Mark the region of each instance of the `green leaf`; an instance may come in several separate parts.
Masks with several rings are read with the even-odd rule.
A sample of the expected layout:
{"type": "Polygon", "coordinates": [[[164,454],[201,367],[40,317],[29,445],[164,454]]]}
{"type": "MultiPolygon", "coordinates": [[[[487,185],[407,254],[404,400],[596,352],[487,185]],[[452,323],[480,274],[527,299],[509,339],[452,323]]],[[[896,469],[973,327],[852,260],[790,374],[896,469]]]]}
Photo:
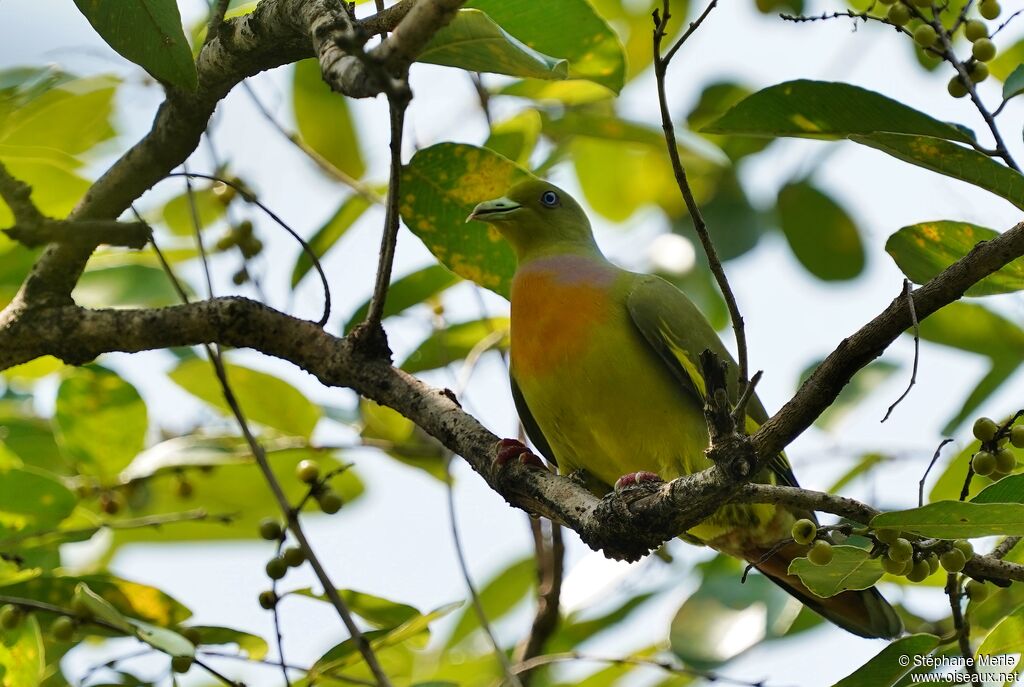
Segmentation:
{"type": "Polygon", "coordinates": [[[875,466],[883,464],[892,458],[882,453],[870,452],[860,456],[856,463],[838,478],[827,490],[830,493],[841,493],[841,490],[856,479],[870,472],[875,466]]]}
{"type": "Polygon", "coordinates": [[[623,623],[627,622],[648,601],[654,597],[655,593],[648,592],[633,596],[610,611],[597,617],[582,619],[578,618],[575,614],[571,614],[559,623],[556,633],[551,638],[546,648],[548,652],[555,653],[566,651],[572,651],[583,642],[588,640],[606,631],[616,629],[623,623]]]}
{"type": "Polygon", "coordinates": [[[607,100],[615,97],[615,92],[599,84],[588,81],[555,81],[525,80],[506,85],[497,90],[495,94],[513,96],[531,99],[535,101],[569,105],[582,105],[607,100]]]}
{"type": "MultiPolygon", "coordinates": [[[[118,266],[90,270],[84,273],[77,283],[73,292],[73,298],[77,304],[87,307],[153,308],[179,304],[181,300],[167,275],[161,268],[138,265],[125,264],[118,266]]],[[[187,285],[183,285],[187,294],[191,294],[191,290],[187,285]]]]}
{"type": "Polygon", "coordinates": [[[841,139],[855,134],[868,135],[886,132],[939,138],[970,143],[970,138],[959,129],[875,92],[844,83],[798,80],[782,83],[762,90],[744,99],[714,123],[701,129],[706,133],[764,136],[790,136],[823,139],[841,139]]]}
{"type": "Polygon", "coordinates": [[[409,466],[423,470],[440,481],[447,482],[449,478],[446,468],[446,449],[436,440],[412,422],[394,410],[365,399],[360,399],[359,410],[363,425],[360,435],[367,444],[378,446],[390,456],[409,466]]]}
{"type": "Polygon", "coordinates": [[[919,508],[883,513],[872,519],[871,527],[891,527],[923,536],[948,539],[1003,535],[1007,536],[1024,535],[1024,503],[981,503],[950,501],[938,501],[919,508]]]}
{"type": "Polygon", "coordinates": [[[1004,619],[991,631],[978,648],[976,656],[985,658],[1008,654],[1017,654],[1024,653],[1024,606],[1016,610],[1004,619]]]}
{"type": "Polygon", "coordinates": [[[548,56],[529,47],[505,31],[485,13],[476,9],[461,9],[449,24],[436,33],[430,42],[417,58],[417,61],[454,67],[476,72],[488,72],[513,76],[546,79],[566,79],[569,73],[569,61],[548,56]]]}
{"type": "MultiPolygon", "coordinates": [[[[536,583],[536,560],[531,556],[516,561],[492,577],[480,587],[478,597],[485,615],[491,623],[497,622],[522,602],[533,588],[536,583]]],[[[460,615],[452,632],[445,644],[446,650],[458,645],[480,627],[477,613],[472,605],[467,604],[460,615]]]]}
{"type": "Polygon", "coordinates": [[[1024,474],[1016,474],[1007,476],[986,487],[978,494],[971,499],[971,503],[1024,503],[1024,474]]]}
{"type": "Polygon", "coordinates": [[[28,615],[18,627],[12,630],[0,630],[0,683],[5,687],[33,687],[40,685],[45,675],[46,663],[44,653],[44,644],[38,621],[34,615],[28,615]]]}
{"type": "Polygon", "coordinates": [[[492,125],[488,139],[484,142],[484,147],[491,150],[520,165],[527,165],[530,157],[536,146],[542,126],[541,116],[536,109],[529,108],[523,110],[514,116],[492,125]]]}
{"type": "Polygon", "coordinates": [[[898,134],[879,134],[867,136],[852,135],[850,140],[875,148],[904,161],[959,180],[976,185],[1005,199],[1019,208],[1024,208],[1024,176],[987,156],[972,149],[938,138],[898,134]]]}
{"type": "Polygon", "coordinates": [[[402,369],[410,373],[414,373],[446,366],[453,362],[467,358],[472,352],[482,353],[493,348],[506,349],[509,344],[509,318],[497,317],[453,324],[436,331],[417,348],[401,365],[402,369]]]}
{"type": "Polygon", "coordinates": [[[148,425],[147,406],[134,387],[112,371],[95,364],[70,370],[58,389],[54,421],[58,443],[67,454],[80,463],[79,469],[84,472],[106,476],[114,475],[129,463],[143,448],[148,425]]]}
{"type": "Polygon", "coordinates": [[[464,144],[441,143],[417,152],[403,170],[400,211],[405,224],[447,268],[459,275],[507,298],[516,263],[512,250],[495,229],[477,221],[467,223],[466,219],[476,204],[502,196],[510,186],[531,176],[527,171],[492,151],[464,144]]]}
{"type": "MultiPolygon", "coordinates": [[[[295,387],[275,376],[237,365],[225,364],[229,382],[246,418],[277,430],[287,436],[310,437],[321,415],[319,408],[311,402],[295,387]]],[[[208,362],[200,359],[182,361],[169,375],[172,380],[191,394],[227,414],[231,411],[224,398],[221,386],[208,362]]]]}
{"type": "Polygon", "coordinates": [[[314,58],[296,62],[293,75],[293,105],[297,128],[302,141],[336,168],[356,179],[363,177],[365,169],[354,124],[345,97],[332,91],[322,79],[319,62],[314,58]]]}
{"type": "Polygon", "coordinates": [[[871,558],[868,551],[854,546],[833,546],[833,559],[828,565],[822,566],[815,565],[806,558],[796,558],[791,563],[787,572],[797,575],[807,588],[817,596],[827,598],[847,590],[860,590],[871,588],[884,573],[878,560],[871,558]]]}
{"type": "Polygon", "coordinates": [[[568,76],[572,79],[586,79],[604,86],[618,94],[624,84],[625,62],[623,48],[614,31],[601,16],[597,14],[586,0],[560,0],[556,3],[538,3],[533,0],[470,0],[464,7],[481,10],[502,28],[531,48],[543,54],[568,60],[569,64],[568,76]]]}
{"type": "MultiPolygon", "coordinates": [[[[948,500],[958,500],[966,478],[972,457],[980,448],[980,441],[974,440],[966,446],[955,456],[951,459],[942,473],[936,481],[928,495],[928,501],[933,502],[948,500]]],[[[971,498],[981,492],[984,487],[991,483],[991,479],[974,474],[967,498],[971,498]]]]}
{"type": "Polygon", "coordinates": [[[1024,63],[1024,38],[1009,46],[1001,46],[995,59],[988,63],[991,75],[1001,81],[1005,82],[1017,68],[1020,64],[1024,63]]]}
{"type": "MultiPolygon", "coordinates": [[[[318,258],[322,258],[345,234],[370,206],[370,202],[363,195],[355,194],[345,199],[334,214],[308,241],[309,246],[318,258]]],[[[306,251],[301,251],[292,272],[291,286],[295,287],[312,268],[313,264],[312,260],[306,251]]]]}
{"type": "Polygon", "coordinates": [[[781,228],[795,256],[815,276],[826,281],[836,281],[852,279],[862,273],[865,262],[865,254],[857,225],[845,210],[832,198],[807,182],[788,183],[778,194],[778,209],[781,228]]]}
{"type": "MultiPolygon", "coordinates": [[[[710,236],[722,260],[728,261],[744,255],[755,247],[768,226],[768,218],[752,205],[736,173],[736,168],[730,168],[722,172],[714,187],[713,196],[702,204],[701,210],[710,236]]],[[[701,245],[689,214],[685,214],[673,222],[673,231],[688,237],[695,246],[701,245]]],[[[707,271],[702,251],[700,268],[707,271]]]]}
{"type": "Polygon", "coordinates": [[[58,480],[44,472],[30,467],[6,469],[0,473],[0,530],[9,529],[20,531],[39,531],[53,528],[72,513],[77,502],[75,495],[58,480]]]}
{"type": "MultiPolygon", "coordinates": [[[[377,596],[353,590],[342,589],[338,592],[351,611],[365,620],[376,628],[392,628],[403,624],[421,615],[417,609],[409,605],[396,602],[377,596]]],[[[321,593],[314,593],[309,587],[289,592],[330,603],[328,597],[321,593]]]]}
{"type": "Polygon", "coordinates": [[[259,661],[266,657],[268,650],[268,644],[262,637],[228,627],[216,626],[192,625],[187,629],[199,632],[200,646],[234,644],[247,654],[250,660],[259,661]]]}
{"type": "MultiPolygon", "coordinates": [[[[405,276],[392,283],[389,287],[382,315],[386,318],[398,314],[439,294],[460,281],[460,278],[444,267],[434,264],[405,276]]],[[[364,320],[369,308],[369,301],[365,301],[350,317],[344,327],[344,333],[348,334],[355,326],[364,320]]]]}
{"type": "Polygon", "coordinates": [[[883,649],[866,663],[835,684],[834,687],[892,687],[909,672],[914,664],[914,657],[928,656],[938,644],[938,637],[928,634],[914,634],[896,640],[883,649]]]}
{"type": "Polygon", "coordinates": [[[197,73],[189,45],[185,37],[176,0],[137,0],[133,2],[118,0],[75,0],[75,4],[104,41],[119,54],[142,67],[155,78],[184,90],[195,90],[197,86],[197,73]]]}
{"type": "MultiPolygon", "coordinates": [[[[900,369],[898,365],[884,361],[873,361],[857,372],[850,382],[843,388],[832,405],[823,412],[815,421],[815,425],[826,430],[834,429],[871,393],[890,379],[895,372],[900,369]]],[[[801,385],[819,365],[823,361],[817,360],[806,367],[800,375],[801,385]]]]}
{"type": "MultiPolygon", "coordinates": [[[[705,86],[697,103],[686,117],[689,130],[698,131],[719,118],[730,108],[751,94],[751,90],[745,86],[729,81],[719,81],[705,86]]],[[[702,134],[719,147],[734,163],[745,157],[759,152],[771,144],[771,140],[757,137],[731,136],[724,136],[712,134],[702,134]]]]}
{"type": "MultiPolygon", "coordinates": [[[[968,254],[978,243],[990,240],[1000,235],[996,231],[965,222],[953,221],[933,221],[904,227],[889,237],[885,248],[905,275],[915,283],[922,284],[933,278],[952,263],[968,254]]],[[[1014,292],[1024,288],[1024,258],[1018,258],[991,275],[970,287],[965,293],[969,296],[981,296],[1014,292]]]]}
{"type": "Polygon", "coordinates": [[[90,615],[118,629],[125,634],[130,634],[134,631],[129,621],[109,602],[89,588],[87,584],[79,582],[75,588],[72,600],[72,604],[78,604],[87,609],[90,615]]]}
{"type": "Polygon", "coordinates": [[[192,191],[191,200],[187,191],[173,198],[165,204],[161,212],[161,219],[171,232],[178,236],[194,237],[195,229],[192,207],[194,202],[200,228],[205,230],[213,226],[225,215],[226,205],[221,196],[215,192],[214,187],[197,188],[192,191]]]}
{"type": "Polygon", "coordinates": [[[1024,92],[1024,64],[1018,64],[1011,74],[1005,80],[1002,92],[1004,100],[1008,100],[1024,92]]]}
{"type": "Polygon", "coordinates": [[[173,630],[137,620],[129,620],[135,635],[142,641],[170,656],[195,656],[195,646],[187,639],[173,630]]]}
{"type": "Polygon", "coordinates": [[[671,623],[669,641],[672,652],[687,665],[701,669],[711,669],[735,657],[766,639],[784,635],[800,611],[800,604],[763,575],[751,575],[744,584],[739,582],[744,568],[737,560],[720,555],[699,566],[703,573],[702,585],[680,607],[671,623]],[[735,641],[722,641],[725,636],[736,637],[735,641]]]}

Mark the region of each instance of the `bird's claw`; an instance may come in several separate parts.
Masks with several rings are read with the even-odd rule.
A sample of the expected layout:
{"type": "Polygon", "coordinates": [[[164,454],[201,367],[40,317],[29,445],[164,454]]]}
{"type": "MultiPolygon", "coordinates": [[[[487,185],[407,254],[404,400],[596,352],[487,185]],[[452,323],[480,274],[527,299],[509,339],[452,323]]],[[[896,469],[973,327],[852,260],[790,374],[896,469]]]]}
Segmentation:
{"type": "Polygon", "coordinates": [[[498,466],[503,467],[513,460],[518,460],[520,463],[530,467],[545,469],[545,466],[539,457],[520,441],[513,439],[501,439],[497,444],[496,451],[497,455],[496,460],[498,466]]]}
{"type": "Polygon", "coordinates": [[[614,483],[614,490],[617,492],[629,487],[635,486],[643,483],[660,482],[664,481],[655,473],[647,471],[639,471],[637,472],[629,473],[622,476],[614,483]]]}

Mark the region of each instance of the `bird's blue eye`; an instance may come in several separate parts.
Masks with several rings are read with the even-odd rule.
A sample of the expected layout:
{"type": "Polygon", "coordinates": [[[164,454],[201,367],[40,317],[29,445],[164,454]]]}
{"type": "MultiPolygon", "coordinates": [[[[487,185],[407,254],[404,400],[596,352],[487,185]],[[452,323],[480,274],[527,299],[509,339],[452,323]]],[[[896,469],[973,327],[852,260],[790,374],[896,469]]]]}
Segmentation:
{"type": "Polygon", "coordinates": [[[559,203],[559,199],[558,194],[552,191],[547,191],[542,194],[540,199],[542,204],[550,208],[556,207],[559,203]]]}

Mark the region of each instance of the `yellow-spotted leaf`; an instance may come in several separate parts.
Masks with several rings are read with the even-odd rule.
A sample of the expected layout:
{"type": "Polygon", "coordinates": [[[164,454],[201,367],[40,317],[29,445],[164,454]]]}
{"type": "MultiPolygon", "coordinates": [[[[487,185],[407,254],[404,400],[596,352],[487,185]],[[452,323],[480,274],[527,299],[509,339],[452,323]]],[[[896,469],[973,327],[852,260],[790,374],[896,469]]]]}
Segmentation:
{"type": "Polygon", "coordinates": [[[455,67],[475,72],[487,72],[514,76],[544,79],[566,79],[569,72],[568,60],[551,57],[533,49],[505,31],[485,13],[477,9],[462,9],[457,13],[452,22],[436,33],[431,41],[418,57],[416,61],[455,67]]]}
{"type": "MultiPolygon", "coordinates": [[[[932,221],[904,227],[888,238],[885,248],[905,275],[915,283],[922,284],[936,276],[949,265],[968,254],[978,243],[992,239],[999,235],[996,231],[965,222],[953,221],[932,221]]],[[[1008,293],[1024,289],[1024,258],[1019,258],[967,289],[966,296],[981,296],[1008,293]]]]}
{"type": "Polygon", "coordinates": [[[38,531],[54,527],[72,513],[77,501],[74,494],[58,479],[40,470],[28,467],[0,471],[0,533],[5,530],[24,531],[38,531]]]}
{"type": "Polygon", "coordinates": [[[0,629],[0,683],[5,687],[28,687],[42,684],[45,673],[44,643],[38,621],[34,615],[29,615],[17,627],[11,630],[0,629]]]}
{"type": "Polygon", "coordinates": [[[441,143],[417,152],[403,170],[400,210],[406,226],[419,237],[439,261],[455,273],[507,298],[516,262],[512,250],[495,229],[477,221],[465,222],[477,203],[502,196],[511,185],[530,177],[529,173],[511,161],[489,150],[464,144],[441,143]]]}
{"type": "Polygon", "coordinates": [[[871,558],[868,551],[854,546],[833,546],[833,560],[825,566],[814,565],[806,558],[797,558],[790,564],[788,572],[797,575],[809,590],[820,597],[830,597],[847,590],[859,590],[866,589],[874,585],[882,575],[883,571],[878,560],[871,558]]]}
{"type": "Polygon", "coordinates": [[[917,508],[883,513],[872,519],[872,528],[893,528],[923,536],[950,539],[1002,535],[1009,536],[1024,535],[1024,503],[981,503],[950,501],[940,501],[917,508]]]}

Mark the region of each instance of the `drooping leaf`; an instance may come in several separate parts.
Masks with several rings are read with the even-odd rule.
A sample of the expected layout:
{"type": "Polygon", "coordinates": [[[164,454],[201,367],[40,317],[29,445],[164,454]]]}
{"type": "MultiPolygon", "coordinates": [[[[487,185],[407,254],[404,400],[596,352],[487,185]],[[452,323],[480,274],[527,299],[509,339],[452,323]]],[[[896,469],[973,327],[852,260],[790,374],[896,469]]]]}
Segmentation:
{"type": "MultiPolygon", "coordinates": [[[[73,296],[77,304],[88,307],[154,308],[181,303],[180,297],[165,272],[160,268],[141,265],[126,264],[117,266],[86,271],[78,281],[73,292],[73,296]]],[[[186,293],[190,294],[192,290],[183,284],[186,293]]]]}
{"type": "Polygon", "coordinates": [[[463,144],[441,143],[417,152],[403,170],[401,214],[406,226],[419,237],[440,262],[457,274],[508,298],[511,278],[516,264],[512,250],[496,230],[476,221],[466,223],[466,219],[476,204],[502,196],[510,186],[529,177],[529,173],[505,158],[489,150],[463,144]]]}
{"type": "MultiPolygon", "coordinates": [[[[442,266],[434,264],[414,272],[399,279],[390,285],[382,315],[386,318],[403,312],[409,308],[437,295],[460,281],[460,278],[442,266]]],[[[344,333],[348,333],[365,318],[369,308],[369,301],[365,301],[350,317],[344,327],[344,333]]]]}
{"type": "Polygon", "coordinates": [[[413,373],[445,366],[455,361],[464,359],[475,351],[481,353],[494,348],[503,349],[509,346],[509,318],[486,318],[477,320],[450,325],[433,333],[403,362],[401,368],[408,372],[413,373]]]}
{"type": "Polygon", "coordinates": [[[259,661],[267,655],[268,647],[266,640],[259,636],[231,628],[218,626],[192,625],[188,629],[198,631],[201,645],[215,645],[234,644],[247,654],[250,660],[259,661]]]}
{"type": "Polygon", "coordinates": [[[959,180],[973,184],[1003,198],[1019,208],[1024,208],[1024,176],[978,151],[940,138],[899,134],[877,133],[869,136],[851,135],[851,140],[875,148],[904,161],[959,180]]]}
{"type": "Polygon", "coordinates": [[[356,179],[361,178],[365,168],[354,123],[345,98],[340,94],[333,92],[322,79],[319,62],[315,59],[306,59],[295,63],[292,84],[292,102],[298,130],[302,141],[336,168],[356,179]]]}
{"type": "Polygon", "coordinates": [[[79,469],[85,472],[105,476],[114,475],[129,463],[143,448],[148,424],[146,404],[134,387],[111,370],[95,365],[70,370],[58,389],[54,421],[58,443],[66,453],[79,463],[79,469]]]}
{"type": "MultiPolygon", "coordinates": [[[[292,385],[275,376],[237,365],[225,364],[228,380],[246,418],[277,430],[285,435],[308,438],[319,420],[321,411],[292,385]]],[[[229,413],[230,409],[224,398],[221,386],[208,362],[200,359],[182,361],[169,375],[174,382],[193,395],[225,413],[229,413]]]]}
{"type": "Polygon", "coordinates": [[[1004,100],[1008,100],[1024,92],[1024,64],[1018,64],[1011,74],[1005,80],[1002,92],[1004,100]]]}
{"type": "Polygon", "coordinates": [[[75,0],[75,4],[107,44],[124,57],[142,67],[154,77],[183,90],[195,90],[197,86],[197,73],[189,45],[185,37],[176,0],[140,0],[125,3],[120,0],[75,0]]]}
{"type": "Polygon", "coordinates": [[[890,527],[924,536],[950,539],[957,538],[969,538],[996,535],[1024,535],[1024,503],[981,503],[950,501],[939,501],[914,509],[883,513],[872,519],[871,527],[890,527]]]}
{"type": "Polygon", "coordinates": [[[543,54],[568,60],[569,64],[568,78],[590,80],[618,93],[624,84],[625,62],[622,46],[613,30],[601,16],[597,14],[586,0],[561,0],[556,3],[537,3],[532,0],[470,0],[464,7],[481,10],[502,28],[531,48],[543,54]]]}
{"type": "MultiPolygon", "coordinates": [[[[409,605],[393,601],[377,596],[353,590],[342,589],[338,591],[346,605],[351,611],[377,628],[386,628],[397,627],[421,615],[417,609],[409,605]]],[[[309,588],[304,588],[290,593],[302,595],[322,601],[329,602],[328,596],[321,593],[315,593],[309,588]]]]}
{"type": "MultiPolygon", "coordinates": [[[[904,227],[890,236],[886,243],[886,250],[907,277],[916,283],[922,284],[938,275],[944,269],[967,254],[980,242],[990,240],[1000,235],[996,231],[965,222],[951,221],[933,221],[904,227]]],[[[1014,292],[1024,288],[1024,257],[1012,262],[969,288],[965,293],[969,296],[981,296],[1014,292]]]]}
{"type": "Polygon", "coordinates": [[[873,586],[883,574],[879,561],[870,557],[868,551],[854,546],[841,545],[833,547],[833,560],[827,565],[821,566],[815,565],[806,558],[796,558],[789,566],[788,573],[797,575],[809,590],[820,597],[830,597],[847,590],[862,590],[873,586]]]}
{"type": "Polygon", "coordinates": [[[129,620],[134,632],[135,636],[144,642],[170,656],[195,656],[195,646],[186,638],[174,631],[167,628],[136,620],[129,620]]]}
{"type": "MultiPolygon", "coordinates": [[[[308,241],[309,246],[318,258],[322,258],[346,233],[371,205],[370,201],[360,194],[355,194],[345,199],[334,214],[308,241]]],[[[291,284],[294,288],[313,267],[312,259],[307,252],[301,251],[292,272],[291,284]]]]}
{"type": "Polygon", "coordinates": [[[520,112],[514,116],[492,125],[489,137],[483,146],[520,165],[527,165],[530,157],[535,147],[542,127],[542,118],[536,109],[529,108],[520,112]]]}
{"type": "Polygon", "coordinates": [[[451,22],[437,32],[418,57],[416,61],[455,67],[475,72],[488,72],[512,76],[545,79],[566,79],[569,73],[569,61],[541,53],[512,36],[481,10],[468,8],[459,10],[451,22]]]}
{"type": "Polygon", "coordinates": [[[52,528],[71,514],[77,502],[75,495],[55,477],[35,468],[25,467],[0,471],[0,533],[5,530],[26,531],[41,531],[52,528]]]}
{"type": "Polygon", "coordinates": [[[928,656],[938,644],[939,638],[930,634],[915,634],[898,639],[888,645],[866,663],[835,684],[834,687],[892,687],[908,673],[915,664],[914,658],[928,656]]]}
{"type": "Polygon", "coordinates": [[[705,133],[728,134],[742,134],[773,137],[790,136],[826,139],[838,139],[857,134],[866,136],[881,133],[907,134],[965,142],[971,141],[962,131],[878,93],[844,83],[797,80],[768,87],[742,100],[714,123],[703,128],[705,133]]]}
{"type": "Polygon", "coordinates": [[[778,198],[778,211],[781,228],[794,254],[805,268],[817,277],[826,281],[836,281],[852,279],[862,273],[865,262],[865,254],[857,225],[841,205],[832,198],[806,181],[788,184],[779,191],[778,198]]]}
{"type": "MultiPolygon", "coordinates": [[[[478,596],[485,615],[491,622],[496,622],[523,601],[536,583],[536,560],[531,556],[514,562],[493,576],[480,587],[478,596]]],[[[478,617],[474,608],[467,603],[460,615],[452,632],[445,645],[449,649],[459,644],[480,627],[478,617]]]]}
{"type": "Polygon", "coordinates": [[[79,582],[75,587],[72,599],[72,604],[87,609],[89,615],[103,621],[126,634],[133,633],[132,625],[111,603],[93,591],[83,582],[79,582]]]}

